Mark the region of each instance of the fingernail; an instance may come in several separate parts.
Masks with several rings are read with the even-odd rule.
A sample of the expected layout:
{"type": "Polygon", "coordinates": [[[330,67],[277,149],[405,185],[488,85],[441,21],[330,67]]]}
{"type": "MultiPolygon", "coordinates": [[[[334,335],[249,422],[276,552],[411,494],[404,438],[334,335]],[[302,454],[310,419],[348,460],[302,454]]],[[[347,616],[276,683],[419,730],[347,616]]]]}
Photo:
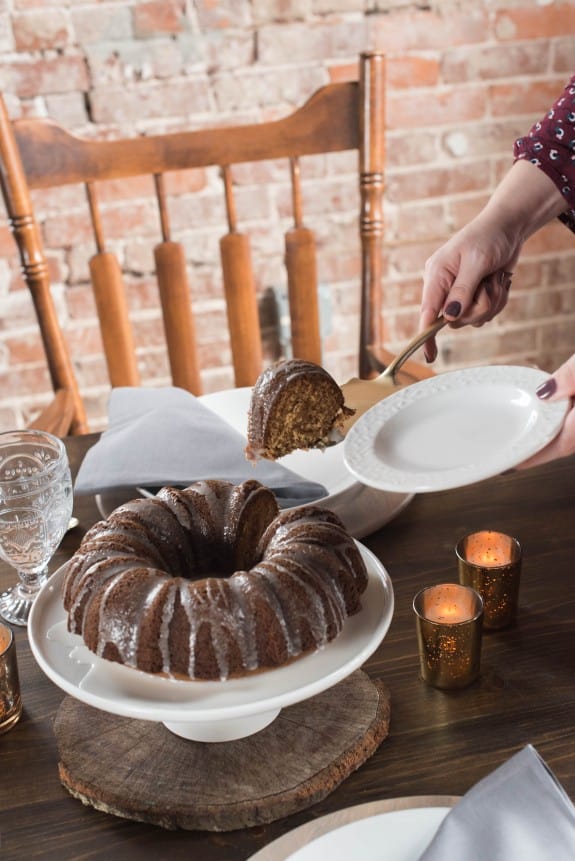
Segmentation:
{"type": "Polygon", "coordinates": [[[461,312],[461,303],[458,301],[451,301],[445,309],[445,314],[451,317],[458,317],[461,312]]]}
{"type": "Polygon", "coordinates": [[[556,392],[557,388],[557,384],[555,379],[551,377],[539,386],[536,390],[536,394],[539,398],[544,400],[552,396],[556,392]]]}

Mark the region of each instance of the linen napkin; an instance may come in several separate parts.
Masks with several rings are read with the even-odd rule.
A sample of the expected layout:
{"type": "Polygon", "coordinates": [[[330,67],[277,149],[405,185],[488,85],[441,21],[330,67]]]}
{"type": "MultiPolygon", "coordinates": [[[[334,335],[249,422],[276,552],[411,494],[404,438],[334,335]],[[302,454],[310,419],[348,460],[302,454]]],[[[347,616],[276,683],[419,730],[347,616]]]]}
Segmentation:
{"type": "Polygon", "coordinates": [[[455,858],[464,861],[573,861],[575,857],[575,807],[556,778],[533,746],[528,745],[468,791],[443,820],[435,836],[419,861],[450,861],[455,858]]]}
{"type": "Polygon", "coordinates": [[[78,494],[90,494],[123,487],[159,487],[167,485],[184,487],[199,479],[224,479],[236,484],[249,479],[256,479],[273,490],[281,508],[313,502],[327,495],[326,488],[293,472],[277,462],[260,460],[255,465],[247,461],[244,450],[247,442],[242,435],[187,391],[174,387],[158,388],[119,387],[112,390],[108,406],[109,424],[97,443],[87,452],[76,477],[75,490],[78,494]]]}

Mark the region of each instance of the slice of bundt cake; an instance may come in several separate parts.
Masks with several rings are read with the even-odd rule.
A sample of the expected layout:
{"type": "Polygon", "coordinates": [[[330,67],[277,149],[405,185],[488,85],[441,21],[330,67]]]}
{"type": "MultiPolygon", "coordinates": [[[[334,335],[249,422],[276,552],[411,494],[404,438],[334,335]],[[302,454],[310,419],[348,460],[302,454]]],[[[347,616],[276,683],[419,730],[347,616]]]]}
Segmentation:
{"type": "Polygon", "coordinates": [[[254,385],[249,406],[246,455],[249,460],[255,461],[261,458],[274,460],[298,449],[325,448],[330,442],[330,432],[342,426],[346,418],[354,414],[354,410],[345,406],[342,390],[330,374],[319,365],[298,359],[279,361],[265,370],[254,385]]]}

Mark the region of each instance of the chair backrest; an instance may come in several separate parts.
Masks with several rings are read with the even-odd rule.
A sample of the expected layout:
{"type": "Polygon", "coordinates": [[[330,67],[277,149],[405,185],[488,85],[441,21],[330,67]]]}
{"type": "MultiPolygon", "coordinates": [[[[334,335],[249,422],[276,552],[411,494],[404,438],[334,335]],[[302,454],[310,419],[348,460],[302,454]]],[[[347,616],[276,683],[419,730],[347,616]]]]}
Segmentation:
{"type": "Polygon", "coordinates": [[[33,297],[54,391],[67,393],[72,404],[69,433],[84,433],[89,427],[73,364],[51,294],[49,274],[38,223],[34,215],[31,190],[78,184],[85,186],[96,252],[88,263],[111,386],[139,385],[140,380],[122,273],[116,256],[106,247],[97,183],[148,174],[154,177],[161,231],[154,258],[172,379],[174,384],[200,395],[200,369],[184,247],[171,239],[165,180],[170,172],[219,165],[228,226],[219,244],[236,387],[252,385],[262,369],[262,349],[255,280],[248,236],[239,229],[232,172],[238,163],[285,159],[290,163],[293,221],[284,238],[293,355],[320,363],[322,359],[318,306],[318,281],[314,233],[304,223],[300,177],[300,156],[357,149],[360,207],[358,214],[362,272],[358,375],[366,377],[382,367],[375,355],[381,344],[381,295],[385,145],[385,65],[382,53],[370,52],[361,54],[359,80],[323,86],[299,109],[283,119],[255,124],[113,140],[91,140],[74,137],[53,122],[42,119],[9,120],[4,103],[0,99],[0,181],[12,232],[18,245],[24,277],[33,297]]]}

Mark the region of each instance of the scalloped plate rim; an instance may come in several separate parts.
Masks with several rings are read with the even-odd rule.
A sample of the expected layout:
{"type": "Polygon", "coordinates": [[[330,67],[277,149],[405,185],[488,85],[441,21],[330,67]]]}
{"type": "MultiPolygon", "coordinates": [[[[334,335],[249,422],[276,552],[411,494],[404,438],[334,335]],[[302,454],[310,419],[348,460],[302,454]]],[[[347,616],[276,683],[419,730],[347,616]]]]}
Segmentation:
{"type": "MultiPolygon", "coordinates": [[[[362,483],[380,490],[417,493],[451,489],[489,478],[514,467],[547,445],[559,432],[569,405],[568,399],[552,402],[542,401],[536,397],[535,390],[539,384],[549,377],[548,373],[532,367],[496,365],[454,370],[423,380],[393,394],[373,406],[350,430],[344,441],[344,462],[352,474],[362,483]],[[477,446],[477,458],[470,463],[452,468],[442,469],[430,460],[428,469],[401,469],[382,454],[381,434],[385,431],[393,442],[392,421],[411,407],[424,405],[440,393],[457,391],[459,398],[473,398],[473,385],[477,386],[476,393],[487,384],[511,387],[522,393],[532,420],[534,415],[537,434],[524,435],[518,442],[510,439],[497,417],[490,415],[490,421],[497,430],[500,448],[491,454],[480,451],[480,440],[472,442],[477,446]]],[[[455,413],[443,416],[437,421],[437,413],[433,414],[436,426],[444,422],[444,431],[447,436],[455,421],[461,421],[465,404],[460,402],[455,413]]],[[[421,448],[416,454],[421,460],[421,448]]]]}

